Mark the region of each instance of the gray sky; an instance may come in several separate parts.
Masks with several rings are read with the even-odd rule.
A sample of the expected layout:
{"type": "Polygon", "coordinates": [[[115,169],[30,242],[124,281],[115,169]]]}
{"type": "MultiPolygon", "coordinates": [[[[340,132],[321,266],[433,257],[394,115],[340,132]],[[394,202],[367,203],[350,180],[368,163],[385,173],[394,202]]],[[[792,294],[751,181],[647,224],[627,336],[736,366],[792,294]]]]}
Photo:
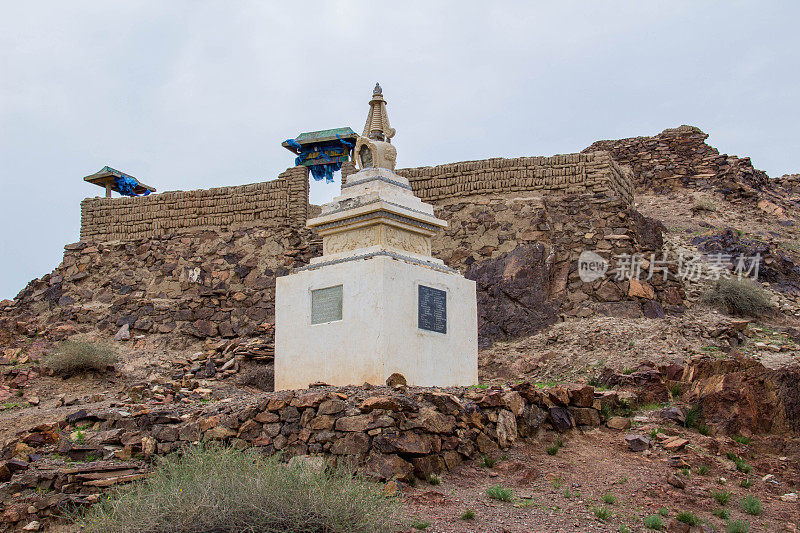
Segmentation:
{"type": "MultiPolygon", "coordinates": [[[[755,166],[774,176],[797,170],[800,71],[799,2],[608,1],[560,2],[414,1],[393,2],[343,1],[307,2],[229,1],[74,1],[0,2],[0,298],[12,298],[29,280],[51,271],[60,262],[64,245],[79,240],[80,200],[103,192],[80,179],[108,164],[164,191],[242,184],[273,179],[294,160],[279,143],[302,132],[348,125],[360,133],[375,80],[383,85],[401,168],[501,156],[542,155],[577,152],[596,140],[654,134],[685,123],[701,127],[722,153],[752,156],[755,166]]],[[[312,201],[319,203],[339,192],[337,185],[312,184],[312,201]]]]}

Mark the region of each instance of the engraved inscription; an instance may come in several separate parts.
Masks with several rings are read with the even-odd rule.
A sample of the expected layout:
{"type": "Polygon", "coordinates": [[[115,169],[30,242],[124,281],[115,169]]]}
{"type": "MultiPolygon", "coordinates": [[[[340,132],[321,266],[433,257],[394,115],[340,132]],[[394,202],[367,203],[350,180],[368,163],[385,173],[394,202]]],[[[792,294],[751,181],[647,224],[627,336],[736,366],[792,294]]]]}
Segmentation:
{"type": "Polygon", "coordinates": [[[335,286],[311,291],[311,324],[318,324],[341,320],[342,316],[343,285],[335,286]]]}
{"type": "Polygon", "coordinates": [[[447,333],[447,327],[446,292],[435,288],[419,285],[418,290],[418,328],[426,330],[441,333],[447,333]]]}

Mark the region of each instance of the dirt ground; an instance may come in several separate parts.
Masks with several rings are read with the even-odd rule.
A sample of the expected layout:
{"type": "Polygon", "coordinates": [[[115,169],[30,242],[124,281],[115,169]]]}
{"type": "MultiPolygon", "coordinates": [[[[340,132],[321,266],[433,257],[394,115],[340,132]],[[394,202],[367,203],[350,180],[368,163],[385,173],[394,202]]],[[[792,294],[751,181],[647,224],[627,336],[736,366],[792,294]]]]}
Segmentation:
{"type": "Polygon", "coordinates": [[[731,449],[743,457],[759,446],[754,442],[745,447],[728,438],[704,437],[698,433],[655,423],[652,417],[642,416],[635,432],[645,434],[658,426],[670,434],[683,435],[691,442],[682,452],[670,453],[656,446],[647,452],[630,452],[624,444],[625,433],[603,428],[563,437],[564,445],[553,457],[544,450],[556,438],[551,434],[519,445],[505,452],[494,467],[488,468],[479,461],[463,465],[458,471],[442,476],[439,486],[421,482],[405,495],[410,516],[418,527],[428,523],[425,532],[499,532],[624,531],[645,531],[643,517],[661,513],[665,528],[681,511],[690,511],[717,531],[726,531],[725,521],[712,513],[716,510],[727,509],[730,519],[747,520],[751,532],[793,531],[800,522],[800,505],[781,501],[780,495],[795,489],[799,483],[797,457],[763,459],[754,451],[758,465],[749,475],[739,473],[721,450],[731,449]],[[764,509],[759,516],[745,514],[739,501],[748,494],[760,499],[764,509]],[[487,497],[486,490],[497,485],[513,490],[513,497],[508,503],[487,497]],[[678,457],[689,465],[688,476],[668,464],[669,457],[678,457]],[[673,472],[686,483],[685,489],[676,488],[665,481],[673,472]],[[713,498],[714,491],[731,493],[729,502],[723,507],[713,498]],[[610,517],[602,521],[594,513],[607,508],[610,517]],[[603,495],[612,495],[616,501],[612,504],[603,503],[603,495]],[[466,510],[474,511],[475,519],[461,519],[466,510]],[[753,481],[749,489],[739,486],[744,478],[753,481]],[[772,473],[775,481],[763,481],[763,477],[772,473]]]}

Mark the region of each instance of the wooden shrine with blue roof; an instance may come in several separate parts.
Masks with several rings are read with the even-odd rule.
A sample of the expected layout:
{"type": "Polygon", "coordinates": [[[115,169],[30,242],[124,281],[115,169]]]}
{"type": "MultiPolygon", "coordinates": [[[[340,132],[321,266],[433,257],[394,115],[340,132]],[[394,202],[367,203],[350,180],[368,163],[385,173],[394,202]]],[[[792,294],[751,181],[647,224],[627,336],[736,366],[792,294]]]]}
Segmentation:
{"type": "Polygon", "coordinates": [[[333,182],[333,172],[340,170],[342,164],[350,159],[358,136],[351,128],[346,127],[302,133],[295,138],[284,141],[281,145],[297,155],[294,165],[308,167],[314,179],[318,181],[325,178],[328,183],[333,182]]]}

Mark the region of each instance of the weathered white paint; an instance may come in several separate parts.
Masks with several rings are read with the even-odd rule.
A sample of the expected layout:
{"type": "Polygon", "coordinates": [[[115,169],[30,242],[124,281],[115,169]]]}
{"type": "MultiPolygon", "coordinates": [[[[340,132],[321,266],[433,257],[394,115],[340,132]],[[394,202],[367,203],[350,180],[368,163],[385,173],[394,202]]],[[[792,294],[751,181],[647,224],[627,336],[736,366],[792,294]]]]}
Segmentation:
{"type": "Polygon", "coordinates": [[[385,256],[376,256],[302,271],[277,279],[276,297],[275,390],[306,388],[311,383],[319,381],[337,386],[371,384],[382,385],[393,372],[402,373],[409,385],[430,386],[469,386],[477,383],[477,315],[475,283],[459,275],[385,256]],[[447,334],[442,334],[418,329],[418,287],[419,283],[447,291],[447,334]],[[343,285],[343,317],[341,321],[311,325],[311,290],[339,285],[343,285]]]}

